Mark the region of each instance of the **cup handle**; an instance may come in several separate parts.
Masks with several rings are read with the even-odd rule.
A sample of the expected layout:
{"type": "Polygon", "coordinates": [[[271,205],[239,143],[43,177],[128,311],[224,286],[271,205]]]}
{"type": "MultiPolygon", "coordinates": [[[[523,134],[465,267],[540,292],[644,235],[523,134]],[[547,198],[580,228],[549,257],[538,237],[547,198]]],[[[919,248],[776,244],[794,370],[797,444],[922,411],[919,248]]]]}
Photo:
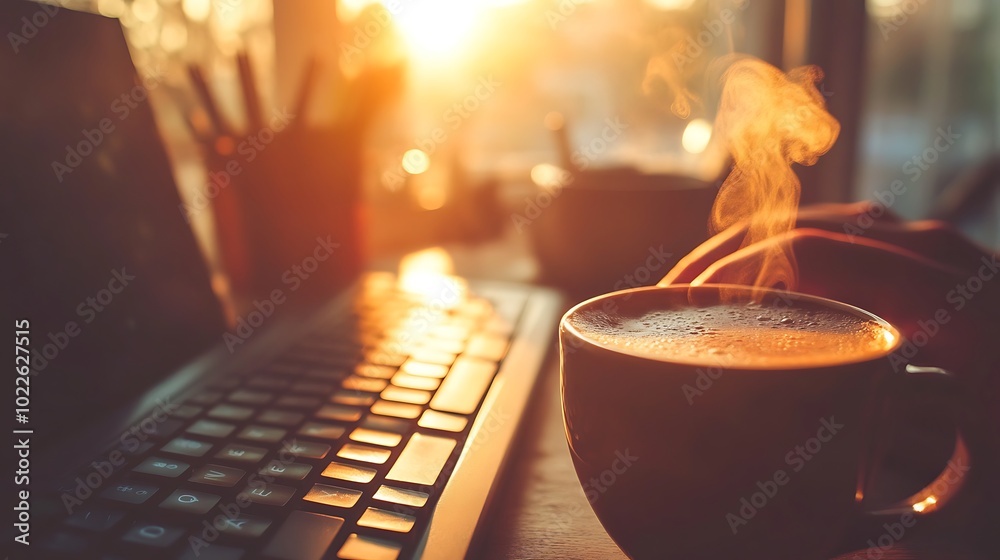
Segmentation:
{"type": "Polygon", "coordinates": [[[954,374],[941,368],[907,365],[900,382],[926,394],[932,394],[935,401],[946,407],[955,423],[956,435],[955,447],[951,457],[939,475],[927,486],[909,497],[888,506],[863,512],[866,521],[880,521],[887,518],[899,519],[900,515],[911,514],[915,519],[931,518],[949,525],[953,522],[960,523],[968,507],[973,507],[976,500],[977,477],[983,469],[982,458],[986,457],[984,445],[984,431],[971,420],[966,394],[954,374]]]}

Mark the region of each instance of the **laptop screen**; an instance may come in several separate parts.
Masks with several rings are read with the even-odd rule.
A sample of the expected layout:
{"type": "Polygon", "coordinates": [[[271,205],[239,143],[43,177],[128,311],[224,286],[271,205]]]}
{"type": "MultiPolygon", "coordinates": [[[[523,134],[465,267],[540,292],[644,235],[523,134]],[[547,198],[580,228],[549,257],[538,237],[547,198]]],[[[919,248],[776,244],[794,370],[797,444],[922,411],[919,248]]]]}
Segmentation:
{"type": "Polygon", "coordinates": [[[178,209],[180,200],[145,91],[132,63],[119,21],[90,14],[55,9],[28,2],[4,2],[0,10],[0,27],[18,35],[0,50],[0,229],[0,301],[9,335],[16,320],[30,323],[31,389],[30,426],[39,449],[52,449],[51,445],[127,402],[221,339],[225,321],[194,235],[178,209]]]}

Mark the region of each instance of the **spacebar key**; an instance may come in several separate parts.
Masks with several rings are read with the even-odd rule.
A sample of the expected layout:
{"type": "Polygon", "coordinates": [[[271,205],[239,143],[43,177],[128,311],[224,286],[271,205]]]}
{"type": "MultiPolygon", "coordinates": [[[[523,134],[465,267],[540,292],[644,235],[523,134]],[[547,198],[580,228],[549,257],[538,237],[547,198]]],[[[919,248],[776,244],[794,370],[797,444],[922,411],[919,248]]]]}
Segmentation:
{"type": "Polygon", "coordinates": [[[320,560],[335,539],[344,522],[341,518],[301,511],[294,511],[288,517],[263,551],[265,557],[283,560],[320,560]]]}

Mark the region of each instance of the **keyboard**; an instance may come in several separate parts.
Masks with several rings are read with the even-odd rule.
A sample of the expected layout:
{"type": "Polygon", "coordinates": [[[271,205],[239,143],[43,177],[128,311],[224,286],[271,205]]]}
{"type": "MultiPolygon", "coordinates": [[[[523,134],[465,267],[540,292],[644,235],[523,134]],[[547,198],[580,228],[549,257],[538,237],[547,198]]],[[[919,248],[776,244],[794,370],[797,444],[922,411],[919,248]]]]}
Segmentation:
{"type": "Polygon", "coordinates": [[[114,445],[60,485],[58,498],[64,510],[36,544],[53,557],[117,559],[132,558],[175,558],[189,560],[238,560],[258,558],[291,560],[412,558],[421,554],[437,504],[467,443],[478,411],[506,357],[528,300],[528,292],[507,291],[492,299],[478,295],[426,297],[400,291],[391,275],[373,274],[355,289],[346,308],[322,319],[265,361],[198,383],[175,401],[162,402],[139,421],[124,428],[114,445]]]}

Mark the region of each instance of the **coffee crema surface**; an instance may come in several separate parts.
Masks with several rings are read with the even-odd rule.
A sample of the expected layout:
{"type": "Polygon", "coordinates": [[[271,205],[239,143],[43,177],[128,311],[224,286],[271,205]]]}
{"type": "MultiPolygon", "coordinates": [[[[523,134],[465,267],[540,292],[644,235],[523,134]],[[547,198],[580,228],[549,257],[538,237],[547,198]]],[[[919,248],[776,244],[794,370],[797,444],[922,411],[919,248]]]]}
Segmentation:
{"type": "Polygon", "coordinates": [[[586,338],[606,347],[655,359],[757,369],[771,367],[787,368],[852,363],[885,355],[895,342],[895,334],[877,321],[842,311],[797,300],[793,307],[780,308],[757,304],[719,304],[702,307],[684,307],[648,310],[634,315],[608,312],[600,309],[582,309],[570,317],[570,324],[586,338]]]}

